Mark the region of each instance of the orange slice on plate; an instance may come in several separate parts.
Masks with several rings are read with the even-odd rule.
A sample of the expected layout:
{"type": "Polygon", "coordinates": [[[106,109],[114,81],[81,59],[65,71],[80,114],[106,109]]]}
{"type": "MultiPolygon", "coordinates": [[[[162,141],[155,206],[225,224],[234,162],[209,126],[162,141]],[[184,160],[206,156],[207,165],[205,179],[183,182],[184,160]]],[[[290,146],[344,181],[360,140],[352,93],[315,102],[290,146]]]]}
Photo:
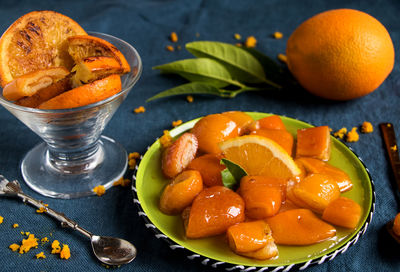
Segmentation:
{"type": "Polygon", "coordinates": [[[31,96],[41,89],[48,87],[59,80],[68,77],[69,72],[66,68],[62,67],[54,67],[52,68],[42,69],[17,77],[12,81],[5,86],[3,90],[3,95],[7,100],[14,101],[24,97],[31,96]]]}
{"type": "Polygon", "coordinates": [[[98,102],[107,98],[121,91],[121,80],[119,75],[114,74],[109,76],[91,83],[87,84],[81,86],[65,92],[39,105],[39,109],[65,109],[79,107],[98,102]]]}
{"type": "Polygon", "coordinates": [[[300,175],[301,171],[300,170],[290,155],[277,143],[267,138],[256,135],[247,135],[223,141],[219,144],[221,151],[226,158],[241,166],[246,171],[248,175],[259,175],[277,178],[288,178],[300,175]]]}
{"type": "Polygon", "coordinates": [[[113,45],[107,41],[100,38],[88,35],[79,35],[77,36],[73,36],[68,38],[68,51],[76,63],[82,62],[84,58],[91,57],[95,57],[100,56],[111,57],[118,61],[121,66],[124,74],[130,71],[130,66],[122,53],[113,45]]]}
{"type": "Polygon", "coordinates": [[[40,69],[63,66],[70,70],[73,65],[73,61],[67,50],[67,45],[66,38],[70,36],[81,35],[87,35],[81,26],[69,17],[53,11],[34,11],[24,15],[14,22],[5,32],[0,39],[0,82],[2,87],[17,77],[34,71],[40,69]]]}

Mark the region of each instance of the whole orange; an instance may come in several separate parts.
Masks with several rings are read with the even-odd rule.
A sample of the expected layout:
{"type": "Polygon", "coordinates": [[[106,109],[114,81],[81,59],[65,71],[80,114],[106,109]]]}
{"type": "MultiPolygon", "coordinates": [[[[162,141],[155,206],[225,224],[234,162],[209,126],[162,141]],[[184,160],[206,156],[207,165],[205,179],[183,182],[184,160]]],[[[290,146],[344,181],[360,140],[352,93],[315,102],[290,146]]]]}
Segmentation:
{"type": "Polygon", "coordinates": [[[380,22],[373,17],[363,12],[350,9],[337,9],[320,13],[303,22],[292,34],[288,40],[286,49],[288,68],[303,87],[311,93],[324,98],[336,100],[349,100],[369,94],[380,86],[393,69],[394,63],[394,47],[388,31],[380,22]]]}

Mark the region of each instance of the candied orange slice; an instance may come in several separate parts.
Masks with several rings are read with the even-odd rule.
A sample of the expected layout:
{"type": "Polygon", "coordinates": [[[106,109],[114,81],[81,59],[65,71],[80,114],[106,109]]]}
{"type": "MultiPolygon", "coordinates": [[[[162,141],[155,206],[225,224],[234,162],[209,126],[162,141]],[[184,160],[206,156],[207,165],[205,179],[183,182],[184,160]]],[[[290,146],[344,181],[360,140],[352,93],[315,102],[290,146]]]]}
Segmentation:
{"type": "Polygon", "coordinates": [[[322,215],[322,219],[326,221],[335,225],[340,226],[347,228],[354,229],[357,225],[360,219],[361,215],[361,209],[360,205],[353,200],[345,197],[340,197],[329,204],[325,209],[322,215]]]}
{"type": "Polygon", "coordinates": [[[233,138],[238,136],[238,128],[237,124],[233,120],[222,114],[210,114],[200,119],[194,126],[191,131],[197,138],[199,142],[199,152],[217,154],[222,153],[218,145],[221,142],[228,139],[233,138]]]}
{"type": "Polygon", "coordinates": [[[393,231],[396,235],[400,236],[400,213],[398,213],[395,218],[393,224],[393,231]]]}
{"type": "Polygon", "coordinates": [[[48,87],[59,80],[65,78],[69,73],[69,71],[63,67],[51,67],[53,68],[42,69],[17,77],[12,81],[5,86],[3,90],[3,95],[7,100],[14,101],[27,96],[31,96],[41,89],[47,88],[48,87]]]}
{"type": "Polygon", "coordinates": [[[243,222],[245,218],[244,211],[244,202],[240,196],[229,188],[222,186],[213,186],[202,190],[196,197],[193,202],[189,212],[185,209],[182,215],[184,222],[185,230],[187,238],[200,238],[223,234],[231,226],[237,223],[243,222]]]}
{"type": "Polygon", "coordinates": [[[232,226],[228,228],[227,232],[228,242],[231,249],[237,254],[260,260],[264,260],[269,259],[278,255],[278,250],[271,235],[271,229],[265,221],[261,220],[256,220],[258,221],[243,222],[232,226]]]}
{"type": "Polygon", "coordinates": [[[272,236],[275,240],[275,243],[279,245],[309,245],[314,244],[335,236],[336,230],[334,227],[318,218],[312,211],[305,209],[293,209],[278,214],[265,220],[269,225],[272,231],[272,236]]]}
{"type": "Polygon", "coordinates": [[[195,157],[198,147],[198,141],[195,135],[191,133],[184,133],[171,145],[165,149],[162,155],[162,171],[165,176],[169,178],[173,178],[184,170],[195,157]]]}
{"type": "Polygon", "coordinates": [[[351,189],[353,185],[351,180],[347,173],[342,170],[331,165],[321,160],[312,158],[303,157],[295,160],[298,166],[303,167],[307,173],[311,174],[312,173],[317,173],[329,175],[336,181],[338,185],[341,192],[347,191],[351,189]]]}
{"type": "Polygon", "coordinates": [[[112,74],[123,74],[123,69],[120,64],[117,60],[111,57],[106,57],[101,56],[97,57],[88,57],[84,59],[79,63],[74,66],[71,71],[75,73],[72,77],[72,82],[74,87],[77,87],[87,83],[92,82],[95,80],[100,79],[112,74]]]}
{"type": "Polygon", "coordinates": [[[24,15],[15,21],[6,31],[2,36],[0,40],[0,81],[2,88],[15,78],[39,69],[64,66],[69,70],[72,68],[73,61],[67,50],[67,45],[66,38],[70,36],[81,35],[87,35],[81,26],[69,17],[53,11],[34,11],[24,15]]]}
{"type": "Polygon", "coordinates": [[[200,156],[191,161],[187,167],[187,169],[190,169],[199,171],[202,177],[204,185],[208,187],[219,185],[221,186],[223,185],[222,180],[221,171],[225,169],[225,165],[220,163],[222,156],[217,155],[213,154],[206,154],[201,156],[200,156]]]}
{"type": "MultiPolygon", "coordinates": [[[[295,197],[290,200],[296,203],[295,198],[304,203],[314,211],[320,213],[333,201],[340,197],[340,191],[336,181],[332,179],[329,175],[319,174],[312,174],[307,176],[292,188],[295,197]]],[[[289,198],[290,192],[288,196],[289,198]]]]}
{"type": "Polygon", "coordinates": [[[100,38],[88,35],[78,35],[76,36],[68,37],[68,51],[76,63],[82,62],[84,58],[91,57],[95,57],[100,56],[111,57],[115,59],[121,66],[124,74],[130,71],[130,66],[122,53],[113,45],[107,41],[100,38]]]}
{"type": "Polygon", "coordinates": [[[39,109],[65,109],[79,107],[98,102],[116,94],[121,91],[121,80],[119,75],[111,75],[103,79],[97,80],[91,83],[83,85],[79,87],[65,92],[39,105],[39,109]]]}
{"type": "Polygon", "coordinates": [[[159,206],[161,211],[166,214],[172,215],[181,213],[186,207],[190,205],[198,193],[200,193],[203,188],[202,178],[199,171],[194,170],[188,170],[184,171],[178,175],[165,187],[161,196],[159,206]]]}
{"type": "Polygon", "coordinates": [[[280,117],[281,116],[275,115],[271,115],[258,120],[252,123],[250,127],[250,130],[255,131],[253,130],[264,129],[285,130],[286,130],[285,126],[283,122],[280,117]]]}
{"type": "Polygon", "coordinates": [[[229,118],[235,122],[237,124],[238,128],[238,134],[241,135],[246,134],[248,131],[248,126],[254,121],[252,117],[246,113],[245,112],[237,111],[227,111],[229,112],[224,112],[221,114],[229,118]]]}
{"type": "Polygon", "coordinates": [[[258,135],[246,135],[244,136],[238,137],[221,142],[219,146],[224,156],[242,167],[246,171],[248,175],[257,175],[266,176],[274,178],[288,178],[302,174],[300,170],[287,152],[278,144],[272,140],[258,135]]]}

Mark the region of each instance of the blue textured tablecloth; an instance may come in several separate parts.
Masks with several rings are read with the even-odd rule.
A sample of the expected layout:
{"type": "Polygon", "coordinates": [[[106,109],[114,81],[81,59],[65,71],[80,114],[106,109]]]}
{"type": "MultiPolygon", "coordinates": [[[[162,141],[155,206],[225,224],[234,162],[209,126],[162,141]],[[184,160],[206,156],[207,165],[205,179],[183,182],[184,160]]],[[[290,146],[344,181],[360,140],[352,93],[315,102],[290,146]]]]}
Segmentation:
{"type": "MultiPolygon", "coordinates": [[[[300,23],[315,14],[332,8],[355,8],[371,14],[387,27],[398,53],[400,38],[400,2],[391,0],[347,1],[297,1],[293,0],[257,1],[164,1],[119,1],[115,0],[77,1],[0,1],[0,32],[4,31],[16,19],[29,11],[46,9],[60,12],[73,18],[87,30],[108,33],[123,39],[135,46],[142,58],[144,67],[143,75],[104,131],[104,135],[112,137],[123,145],[129,153],[135,151],[144,154],[147,146],[166,129],[170,129],[172,121],[180,119],[186,121],[207,114],[231,110],[270,112],[297,118],[318,125],[328,125],[335,129],[360,125],[364,121],[370,121],[375,127],[373,134],[361,135],[359,142],[349,144],[367,165],[375,182],[377,199],[375,216],[365,235],[344,254],[327,263],[308,269],[313,271],[400,271],[400,246],[391,240],[384,229],[385,222],[394,217],[399,208],[392,190],[392,176],[386,158],[378,127],[379,122],[393,122],[400,136],[400,76],[398,55],[393,72],[377,91],[363,98],[347,102],[330,102],[311,96],[301,89],[295,92],[245,93],[234,99],[196,96],[194,103],[187,103],[184,96],[144,103],[146,99],[160,91],[182,83],[176,78],[162,76],[150,67],[191,56],[185,50],[170,52],[165,50],[170,32],[175,31],[179,37],[179,45],[196,40],[213,40],[234,43],[233,33],[239,33],[244,37],[254,35],[258,41],[257,48],[273,58],[284,52],[287,38],[300,23]],[[281,40],[271,39],[271,33],[279,31],[285,35],[281,40]],[[142,105],[147,108],[144,114],[134,114],[133,109],[142,105]]],[[[35,209],[17,200],[0,198],[0,216],[4,216],[4,222],[0,226],[0,271],[103,271],[107,269],[93,258],[88,239],[68,229],[63,229],[53,219],[36,213],[35,209]],[[60,260],[57,256],[49,254],[51,244],[41,247],[48,257],[40,261],[34,257],[39,248],[21,256],[7,248],[11,243],[20,243],[22,238],[20,231],[28,231],[41,237],[48,236],[51,240],[56,239],[70,246],[72,257],[68,260],[60,260]],[[12,228],[13,223],[19,223],[19,228],[12,228]]],[[[43,200],[56,210],[62,211],[88,229],[97,234],[122,237],[134,243],[138,249],[138,257],[131,264],[120,267],[118,271],[211,271],[216,269],[191,261],[172,250],[162,241],[157,239],[138,216],[129,188],[113,187],[102,197],[95,196],[71,200],[63,200],[47,198],[35,193],[22,182],[23,191],[43,200]]],[[[3,108],[0,108],[0,173],[11,179],[17,178],[22,181],[19,165],[21,159],[28,150],[42,140],[3,108]]]]}

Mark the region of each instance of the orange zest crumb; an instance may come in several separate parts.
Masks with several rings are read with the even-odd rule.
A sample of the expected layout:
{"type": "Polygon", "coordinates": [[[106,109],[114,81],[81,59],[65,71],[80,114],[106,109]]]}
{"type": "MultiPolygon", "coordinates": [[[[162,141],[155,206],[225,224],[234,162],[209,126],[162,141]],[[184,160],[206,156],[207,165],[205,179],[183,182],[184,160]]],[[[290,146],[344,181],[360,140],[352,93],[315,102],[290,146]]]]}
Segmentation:
{"type": "Polygon", "coordinates": [[[278,32],[274,32],[273,36],[275,39],[279,39],[283,38],[283,34],[282,33],[277,31],[278,32]]]}
{"type": "Polygon", "coordinates": [[[61,249],[60,244],[58,240],[54,240],[51,245],[52,250],[51,253],[52,254],[57,254],[61,252],[61,249]]]}
{"type": "Polygon", "coordinates": [[[133,159],[129,159],[128,164],[129,165],[129,169],[134,169],[135,168],[137,163],[136,160],[137,159],[131,158],[133,159]]]}
{"type": "Polygon", "coordinates": [[[399,150],[398,149],[397,145],[394,145],[390,147],[391,150],[395,151],[399,150]]]}
{"type": "Polygon", "coordinates": [[[4,220],[4,219],[1,215],[0,217],[0,224],[2,224],[4,220]]]}
{"type": "Polygon", "coordinates": [[[166,50],[169,50],[167,51],[173,52],[174,51],[174,47],[172,45],[168,45],[167,47],[166,45],[166,50]]]}
{"type": "Polygon", "coordinates": [[[128,179],[121,177],[121,178],[113,183],[113,186],[120,186],[124,187],[128,186],[131,182],[131,181],[132,180],[128,179]]]}
{"type": "Polygon", "coordinates": [[[236,43],[235,45],[238,47],[242,47],[243,46],[242,43],[236,43]]]}
{"type": "Polygon", "coordinates": [[[277,57],[278,59],[278,60],[284,63],[287,63],[287,56],[284,54],[280,53],[280,55],[279,53],[277,57]]]}
{"type": "Polygon", "coordinates": [[[182,124],[182,120],[175,120],[177,121],[173,121],[172,124],[173,127],[176,127],[182,124]]]}
{"type": "Polygon", "coordinates": [[[46,258],[46,257],[43,252],[39,252],[41,253],[36,254],[36,257],[37,259],[42,258],[42,259],[46,258]]]}
{"type": "Polygon", "coordinates": [[[159,140],[162,147],[165,148],[166,148],[172,144],[172,137],[170,135],[168,130],[164,130],[163,132],[163,136],[161,136],[159,140]]]}
{"type": "Polygon", "coordinates": [[[104,186],[103,185],[99,185],[94,188],[93,187],[93,191],[98,195],[96,196],[101,196],[105,194],[106,190],[104,186]]]}
{"type": "Polygon", "coordinates": [[[346,141],[349,142],[357,142],[359,139],[359,134],[357,132],[357,127],[353,127],[351,131],[347,133],[346,137],[346,141]]]}
{"type": "Polygon", "coordinates": [[[131,152],[130,154],[129,152],[128,159],[133,159],[131,158],[136,159],[140,158],[140,154],[137,152],[131,152]]]}
{"type": "Polygon", "coordinates": [[[186,100],[190,103],[192,103],[194,100],[193,96],[189,95],[187,97],[186,95],[186,100]]]}
{"type": "Polygon", "coordinates": [[[15,223],[15,225],[14,223],[12,227],[14,228],[18,228],[19,226],[19,224],[15,223]]]}
{"type": "Polygon", "coordinates": [[[241,40],[241,35],[237,33],[236,34],[235,32],[234,37],[236,40],[241,40]]]}
{"type": "Polygon", "coordinates": [[[176,33],[177,32],[171,32],[170,36],[170,40],[175,43],[178,41],[178,37],[176,33]]]}
{"type": "Polygon", "coordinates": [[[254,36],[251,36],[247,37],[247,38],[245,42],[245,46],[249,48],[253,48],[256,47],[257,41],[255,37],[254,36]]]}
{"type": "Polygon", "coordinates": [[[41,243],[44,244],[50,241],[49,240],[47,237],[45,237],[41,239],[41,243]]]}
{"type": "Polygon", "coordinates": [[[38,244],[38,238],[35,238],[34,234],[29,234],[28,238],[27,239],[23,239],[22,242],[21,246],[19,248],[19,253],[21,254],[26,253],[32,248],[37,248],[38,244]]]}
{"type": "Polygon", "coordinates": [[[15,244],[11,244],[9,247],[11,250],[15,252],[16,251],[21,247],[19,245],[14,243],[15,244]]]}
{"type": "Polygon", "coordinates": [[[70,252],[69,246],[65,244],[63,244],[63,247],[60,253],[60,258],[63,259],[69,259],[71,255],[70,252]]]}
{"type": "Polygon", "coordinates": [[[336,137],[342,139],[343,139],[347,132],[347,128],[344,127],[342,128],[337,131],[333,133],[334,137],[336,137]]]}
{"type": "Polygon", "coordinates": [[[362,124],[361,128],[361,132],[364,133],[372,133],[373,131],[373,127],[371,123],[366,121],[365,120],[362,124]]]}
{"type": "MultiPolygon", "coordinates": [[[[41,207],[37,210],[35,211],[38,213],[43,213],[47,210],[43,207],[41,207]]],[[[46,207],[48,207],[48,204],[42,204],[46,207]]]]}
{"type": "Polygon", "coordinates": [[[143,113],[147,110],[142,106],[138,106],[140,107],[134,109],[134,112],[137,113],[143,113]]]}

